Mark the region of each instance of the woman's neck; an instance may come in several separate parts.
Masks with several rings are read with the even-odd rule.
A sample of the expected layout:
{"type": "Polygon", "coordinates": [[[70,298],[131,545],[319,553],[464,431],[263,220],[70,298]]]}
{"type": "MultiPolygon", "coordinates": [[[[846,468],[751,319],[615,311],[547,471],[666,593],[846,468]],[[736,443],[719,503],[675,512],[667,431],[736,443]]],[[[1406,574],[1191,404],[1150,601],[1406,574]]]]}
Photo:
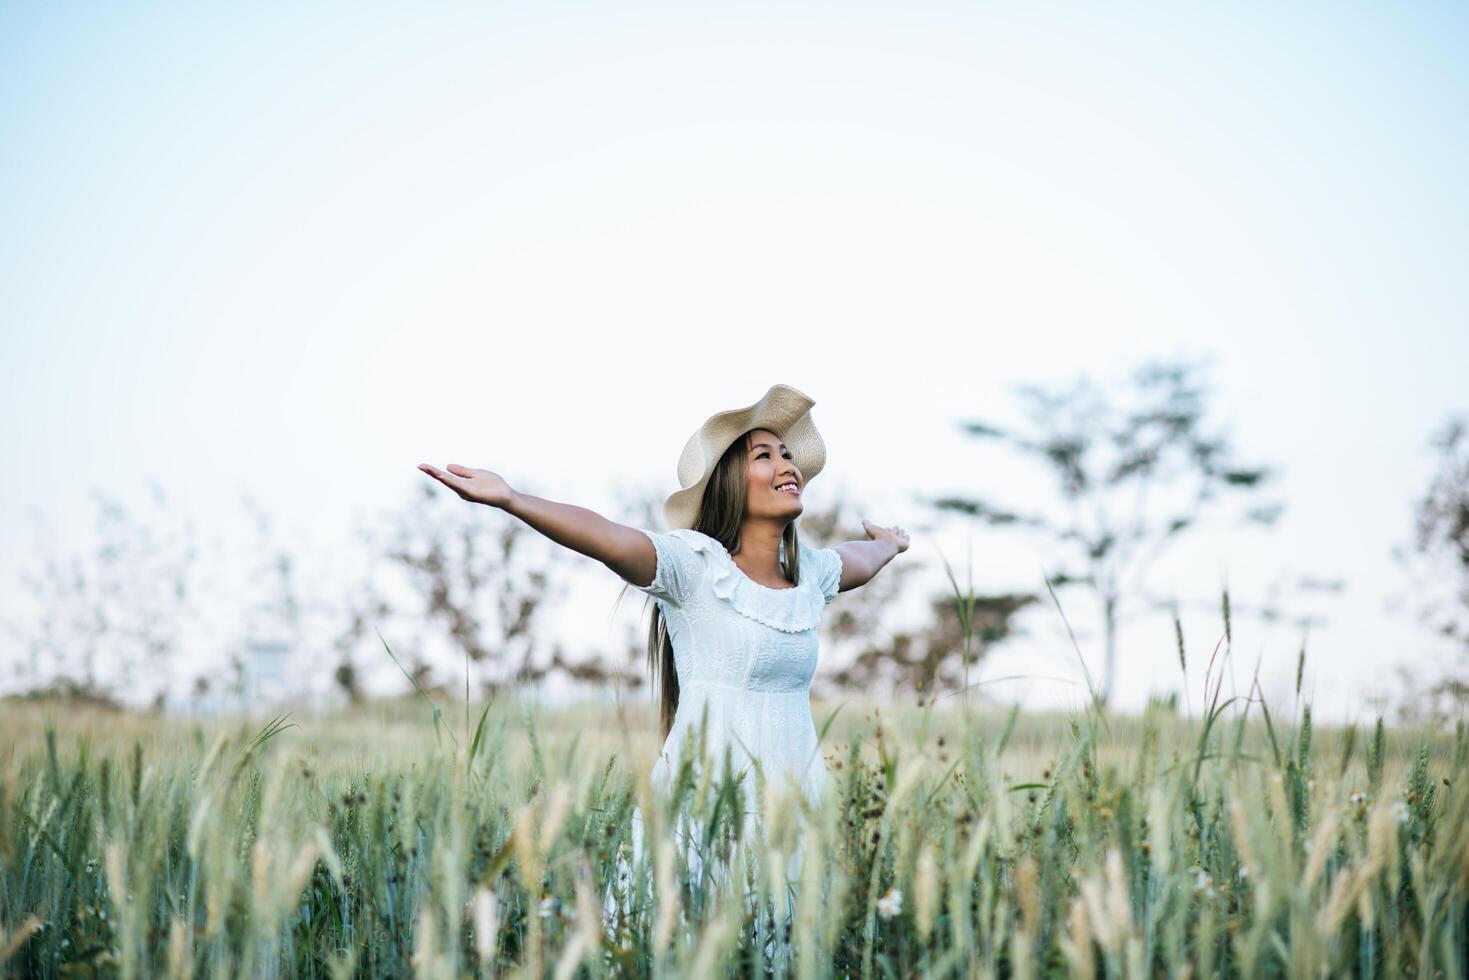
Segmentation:
{"type": "Polygon", "coordinates": [[[775,587],[787,584],[780,560],[782,541],[785,525],[778,526],[761,522],[748,521],[741,527],[738,553],[733,558],[742,571],[751,579],[762,584],[781,583],[775,587]]]}

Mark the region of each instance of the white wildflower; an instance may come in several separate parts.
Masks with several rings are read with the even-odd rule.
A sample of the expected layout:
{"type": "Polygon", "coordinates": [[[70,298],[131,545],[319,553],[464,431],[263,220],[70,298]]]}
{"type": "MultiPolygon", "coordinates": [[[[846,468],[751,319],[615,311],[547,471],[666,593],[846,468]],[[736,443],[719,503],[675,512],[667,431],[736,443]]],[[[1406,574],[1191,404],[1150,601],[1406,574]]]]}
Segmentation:
{"type": "Polygon", "coordinates": [[[1368,792],[1361,790],[1355,790],[1350,797],[1350,801],[1354,804],[1365,804],[1368,799],[1368,792]]]}
{"type": "Polygon", "coordinates": [[[1397,822],[1401,823],[1405,822],[1409,819],[1410,813],[1408,805],[1403,801],[1399,800],[1394,802],[1390,809],[1392,815],[1397,822]]]}
{"type": "Polygon", "coordinates": [[[1195,890],[1201,892],[1213,895],[1213,886],[1212,877],[1201,868],[1196,871],[1195,890]]]}
{"type": "Polygon", "coordinates": [[[886,918],[891,918],[902,910],[902,892],[897,889],[891,889],[878,900],[877,907],[879,914],[886,918]]]}
{"type": "Polygon", "coordinates": [[[538,913],[541,917],[549,917],[554,913],[556,905],[556,898],[549,896],[544,896],[539,904],[538,913]]]}
{"type": "Polygon", "coordinates": [[[480,888],[471,902],[476,951],[482,965],[492,960],[498,949],[498,898],[495,892],[485,888],[480,888]]]}
{"type": "Polygon", "coordinates": [[[1249,874],[1249,870],[1248,866],[1242,864],[1239,868],[1237,873],[1239,878],[1243,879],[1247,878],[1249,874]]]}

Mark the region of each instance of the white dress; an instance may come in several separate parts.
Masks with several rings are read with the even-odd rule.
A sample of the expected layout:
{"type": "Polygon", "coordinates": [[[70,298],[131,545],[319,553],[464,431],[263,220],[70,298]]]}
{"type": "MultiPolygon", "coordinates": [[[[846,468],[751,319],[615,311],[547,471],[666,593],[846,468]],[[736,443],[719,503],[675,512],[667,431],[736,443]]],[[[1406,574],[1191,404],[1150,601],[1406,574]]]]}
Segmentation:
{"type": "MultiPolygon", "coordinates": [[[[826,786],[827,772],[810,709],[809,690],[818,659],[818,628],[824,607],[837,596],[843,567],[838,551],[800,545],[799,584],[779,589],[762,586],[743,574],[719,540],[688,528],[662,533],[641,529],[653,542],[658,557],[655,575],[649,586],[633,586],[655,597],[667,625],[679,683],[679,701],[672,726],[651,772],[654,787],[666,789],[671,774],[677,771],[686,731],[696,734],[702,714],[708,710],[705,751],[722,766],[727,746],[736,772],[746,770],[746,830],[758,813],[753,764],[757,759],[766,782],[792,780],[810,803],[818,802],[826,786]]],[[[634,864],[642,857],[642,814],[634,811],[632,834],[634,864]]],[[[698,859],[691,855],[690,873],[698,874],[698,859]]]]}

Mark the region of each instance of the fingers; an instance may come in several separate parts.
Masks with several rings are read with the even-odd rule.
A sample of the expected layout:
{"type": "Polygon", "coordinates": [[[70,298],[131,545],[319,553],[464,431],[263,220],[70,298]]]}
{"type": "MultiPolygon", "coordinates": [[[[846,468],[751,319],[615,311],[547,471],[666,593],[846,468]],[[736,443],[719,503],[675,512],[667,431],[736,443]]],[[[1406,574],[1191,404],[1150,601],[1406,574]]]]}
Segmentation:
{"type": "Polygon", "coordinates": [[[879,529],[904,538],[908,538],[909,534],[903,527],[895,525],[893,526],[887,526],[877,525],[864,518],[861,521],[864,528],[871,532],[872,529],[879,529]]]}
{"type": "Polygon", "coordinates": [[[440,470],[428,464],[419,464],[418,469],[453,489],[459,490],[460,478],[440,470]]]}
{"type": "Polygon", "coordinates": [[[451,464],[450,463],[447,468],[449,472],[462,477],[472,477],[473,473],[471,469],[458,464],[451,464]]]}

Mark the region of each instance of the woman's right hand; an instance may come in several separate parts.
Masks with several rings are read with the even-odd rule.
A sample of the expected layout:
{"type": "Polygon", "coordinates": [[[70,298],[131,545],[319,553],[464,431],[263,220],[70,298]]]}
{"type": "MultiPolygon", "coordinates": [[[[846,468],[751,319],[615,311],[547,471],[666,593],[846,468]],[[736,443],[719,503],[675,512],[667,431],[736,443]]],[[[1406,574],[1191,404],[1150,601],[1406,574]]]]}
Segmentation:
{"type": "Polygon", "coordinates": [[[504,509],[511,502],[515,492],[504,479],[490,470],[466,468],[457,464],[449,464],[446,472],[427,464],[420,464],[418,468],[456,492],[463,499],[504,509]]]}

